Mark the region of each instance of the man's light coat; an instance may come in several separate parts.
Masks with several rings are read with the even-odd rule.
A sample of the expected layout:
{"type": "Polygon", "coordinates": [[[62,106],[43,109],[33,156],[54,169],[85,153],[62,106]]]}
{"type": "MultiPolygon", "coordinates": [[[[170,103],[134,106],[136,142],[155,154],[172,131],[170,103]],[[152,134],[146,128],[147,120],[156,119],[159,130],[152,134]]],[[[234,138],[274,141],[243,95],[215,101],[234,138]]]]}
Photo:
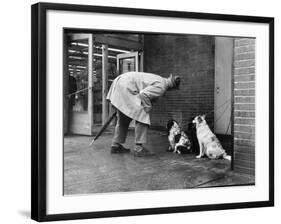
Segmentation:
{"type": "Polygon", "coordinates": [[[150,119],[149,112],[152,106],[151,101],[155,100],[164,94],[172,84],[170,79],[162,77],[158,75],[150,73],[138,72],[129,72],[118,76],[113,82],[108,93],[107,98],[111,103],[116,108],[127,116],[133,119],[142,123],[150,125],[150,119]]]}

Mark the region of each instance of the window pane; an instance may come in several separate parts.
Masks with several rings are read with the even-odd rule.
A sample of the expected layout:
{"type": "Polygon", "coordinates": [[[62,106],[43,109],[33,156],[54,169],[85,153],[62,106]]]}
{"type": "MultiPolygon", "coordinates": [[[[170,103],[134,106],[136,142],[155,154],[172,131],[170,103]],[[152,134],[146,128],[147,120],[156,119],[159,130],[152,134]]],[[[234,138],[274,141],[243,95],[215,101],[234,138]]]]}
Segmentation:
{"type": "Polygon", "coordinates": [[[129,58],[124,58],[119,60],[120,70],[120,74],[127,73],[125,72],[135,71],[135,58],[133,57],[129,58]]]}

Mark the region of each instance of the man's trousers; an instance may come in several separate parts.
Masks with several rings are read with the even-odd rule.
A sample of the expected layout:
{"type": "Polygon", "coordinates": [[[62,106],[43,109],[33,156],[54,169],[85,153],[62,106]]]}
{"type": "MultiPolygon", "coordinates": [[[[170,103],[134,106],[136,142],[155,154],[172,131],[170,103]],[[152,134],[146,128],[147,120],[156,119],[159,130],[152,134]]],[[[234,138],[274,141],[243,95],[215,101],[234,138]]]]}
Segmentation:
{"type": "MultiPolygon", "coordinates": [[[[113,145],[117,143],[118,144],[120,144],[125,143],[128,130],[130,122],[133,120],[118,110],[117,111],[117,123],[116,123],[114,135],[112,143],[113,145]]],[[[149,125],[136,121],[135,124],[135,143],[138,144],[143,144],[147,142],[147,133],[149,125]]]]}

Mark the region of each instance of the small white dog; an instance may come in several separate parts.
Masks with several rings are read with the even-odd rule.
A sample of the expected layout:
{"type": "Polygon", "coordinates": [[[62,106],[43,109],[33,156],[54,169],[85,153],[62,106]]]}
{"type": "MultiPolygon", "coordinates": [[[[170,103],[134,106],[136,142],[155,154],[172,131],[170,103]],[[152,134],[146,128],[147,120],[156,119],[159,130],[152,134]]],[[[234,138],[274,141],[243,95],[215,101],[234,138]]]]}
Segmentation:
{"type": "Polygon", "coordinates": [[[191,143],[189,140],[188,136],[183,132],[178,124],[175,120],[169,120],[166,126],[169,132],[168,139],[170,144],[169,147],[168,151],[172,151],[175,153],[176,153],[180,154],[189,152],[191,148],[191,143]]]}
{"type": "Polygon", "coordinates": [[[210,129],[205,119],[205,115],[201,116],[196,116],[192,122],[196,124],[196,130],[198,142],[199,144],[200,152],[198,156],[196,156],[196,158],[200,158],[205,155],[209,158],[212,159],[216,159],[223,158],[229,160],[231,160],[231,156],[227,155],[225,151],[219,141],[215,135],[210,129]]]}

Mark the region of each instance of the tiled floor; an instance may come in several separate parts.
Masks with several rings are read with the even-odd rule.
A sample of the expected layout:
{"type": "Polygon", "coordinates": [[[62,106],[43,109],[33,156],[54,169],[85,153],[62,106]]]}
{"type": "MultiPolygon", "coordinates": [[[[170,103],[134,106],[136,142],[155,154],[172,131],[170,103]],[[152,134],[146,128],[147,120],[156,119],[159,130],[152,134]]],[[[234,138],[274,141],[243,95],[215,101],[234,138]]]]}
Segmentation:
{"type": "MultiPolygon", "coordinates": [[[[254,177],[236,173],[230,170],[230,162],[226,160],[209,160],[208,158],[196,159],[194,154],[179,155],[170,152],[166,152],[168,145],[167,136],[158,131],[150,131],[149,136],[149,143],[146,147],[157,154],[154,157],[142,158],[135,157],[131,154],[110,154],[110,148],[112,133],[107,133],[102,136],[91,146],[88,145],[91,141],[91,137],[81,136],[68,136],[64,138],[64,194],[68,195],[75,194],[83,194],[113,192],[120,192],[150,190],[157,190],[180,189],[217,186],[237,185],[254,184],[254,177]]],[[[134,136],[131,130],[128,135],[126,146],[132,148],[133,146],[134,136]]]]}

